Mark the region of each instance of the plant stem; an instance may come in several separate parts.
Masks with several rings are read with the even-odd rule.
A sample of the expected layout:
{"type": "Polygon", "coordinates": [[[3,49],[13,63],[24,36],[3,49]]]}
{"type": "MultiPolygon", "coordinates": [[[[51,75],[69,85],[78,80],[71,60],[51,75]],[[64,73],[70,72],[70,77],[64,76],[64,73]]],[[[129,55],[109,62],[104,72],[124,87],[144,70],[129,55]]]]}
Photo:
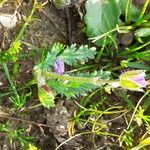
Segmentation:
{"type": "Polygon", "coordinates": [[[140,20],[143,16],[148,6],[149,2],[149,0],[145,0],[145,2],[139,16],[138,20],[140,20]]]}
{"type": "Polygon", "coordinates": [[[125,12],[125,20],[128,25],[131,21],[131,0],[127,0],[127,2],[125,12]]]}
{"type": "Polygon", "coordinates": [[[94,38],[89,38],[89,39],[94,41],[92,41],[93,43],[102,38],[109,35],[109,34],[114,32],[118,29],[115,28],[99,36],[93,37],[94,38]]]}
{"type": "Polygon", "coordinates": [[[85,131],[87,132],[83,132],[75,135],[66,140],[59,145],[57,145],[59,146],[55,148],[55,150],[59,150],[61,146],[62,146],[75,138],[81,136],[81,135],[94,134],[101,135],[105,136],[103,135],[108,136],[118,137],[118,135],[112,133],[104,132],[99,132],[85,131]]]}
{"type": "Polygon", "coordinates": [[[130,128],[130,124],[131,125],[136,112],[140,104],[144,98],[145,96],[149,94],[150,90],[148,90],[140,99],[137,104],[131,117],[130,121],[128,125],[127,130],[130,128]]]}
{"type": "Polygon", "coordinates": [[[119,27],[117,24],[116,27],[109,31],[99,36],[93,37],[88,39],[93,40],[92,42],[94,43],[95,42],[98,40],[100,40],[102,38],[107,36],[111,33],[112,33],[116,31],[120,33],[126,33],[130,30],[134,28],[131,26],[123,26],[119,27]]]}
{"type": "Polygon", "coordinates": [[[86,77],[77,77],[65,75],[58,75],[58,74],[45,71],[42,72],[42,73],[45,78],[58,79],[65,81],[73,81],[83,83],[93,84],[98,86],[102,85],[109,84],[113,86],[114,85],[118,85],[119,87],[119,81],[117,80],[105,80],[98,78],[100,77],[94,77],[92,78],[88,77],[90,78],[86,77]]]}
{"type": "Polygon", "coordinates": [[[133,48],[128,48],[124,50],[126,51],[123,51],[123,52],[118,55],[121,56],[125,55],[125,56],[130,53],[137,51],[149,45],[150,43],[150,41],[148,41],[148,42],[141,45],[132,49],[133,48]]]}
{"type": "Polygon", "coordinates": [[[113,68],[109,69],[112,71],[120,70],[124,68],[123,66],[118,66],[113,68]]]}
{"type": "Polygon", "coordinates": [[[2,64],[6,75],[8,80],[10,84],[12,89],[17,97],[19,97],[19,96],[13,83],[11,79],[9,71],[7,65],[7,63],[4,63],[2,64]]]}
{"type": "Polygon", "coordinates": [[[129,51],[131,52],[139,50],[149,45],[150,44],[150,40],[149,42],[142,44],[144,45],[140,45],[140,46],[135,48],[129,51]]]}
{"type": "Polygon", "coordinates": [[[16,41],[20,40],[20,39],[22,36],[25,30],[25,29],[28,25],[31,20],[31,19],[36,8],[37,2],[37,0],[34,0],[34,3],[30,14],[26,20],[23,26],[20,31],[15,40],[16,41]]]}
{"type": "MultiPolygon", "coordinates": [[[[24,86],[18,89],[16,89],[17,92],[23,89],[30,87],[32,85],[36,84],[36,82],[37,81],[33,80],[24,86]]],[[[6,93],[1,94],[0,92],[0,98],[13,94],[14,94],[14,90],[11,90],[6,93]]]]}
{"type": "Polygon", "coordinates": [[[106,45],[106,37],[104,37],[103,44],[100,50],[97,55],[96,60],[96,62],[99,62],[101,58],[101,56],[103,52],[106,45]]]}

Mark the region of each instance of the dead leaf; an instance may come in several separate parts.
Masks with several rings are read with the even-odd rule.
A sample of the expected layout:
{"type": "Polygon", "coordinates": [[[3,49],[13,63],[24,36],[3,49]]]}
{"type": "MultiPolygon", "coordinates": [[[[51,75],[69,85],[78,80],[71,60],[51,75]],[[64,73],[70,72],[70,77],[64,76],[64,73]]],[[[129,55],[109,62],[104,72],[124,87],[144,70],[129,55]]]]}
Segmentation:
{"type": "Polygon", "coordinates": [[[9,29],[10,29],[15,27],[18,21],[17,14],[19,13],[16,11],[15,10],[14,14],[9,14],[1,13],[0,16],[0,25],[1,25],[6,28],[9,29]]]}

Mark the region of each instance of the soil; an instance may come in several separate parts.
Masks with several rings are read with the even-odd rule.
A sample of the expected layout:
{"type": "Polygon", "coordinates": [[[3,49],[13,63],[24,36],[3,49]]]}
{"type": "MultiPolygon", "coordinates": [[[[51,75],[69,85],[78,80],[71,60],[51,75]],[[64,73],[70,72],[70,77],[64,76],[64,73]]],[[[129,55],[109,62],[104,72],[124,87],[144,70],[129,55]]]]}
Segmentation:
{"type": "MultiPolygon", "coordinates": [[[[66,17],[66,9],[58,9],[50,2],[49,2],[40,9],[34,13],[33,19],[28,26],[22,39],[23,44],[22,45],[22,50],[19,56],[18,64],[13,63],[9,63],[8,67],[14,81],[18,88],[24,88],[19,93],[26,92],[32,92],[32,94],[27,100],[26,104],[23,108],[23,110],[14,110],[12,104],[8,98],[13,95],[9,88],[9,84],[6,78],[2,66],[0,69],[0,81],[2,81],[2,85],[0,87],[0,98],[3,111],[8,113],[2,113],[0,120],[2,124],[8,121],[11,126],[12,130],[23,128],[25,131],[25,135],[30,135],[34,137],[33,141],[38,148],[39,146],[41,150],[53,150],[60,144],[69,138],[67,131],[69,122],[74,113],[78,108],[73,101],[65,102],[59,98],[56,103],[56,107],[52,109],[46,109],[40,106],[35,107],[39,102],[37,96],[37,89],[36,85],[32,85],[27,88],[23,87],[33,79],[33,75],[32,71],[34,66],[39,60],[41,56],[41,52],[37,50],[33,50],[28,47],[26,43],[29,43],[39,48],[47,46],[52,46],[56,42],[60,42],[66,44],[76,43],[80,45],[86,42],[86,38],[82,31],[82,24],[81,17],[82,13],[78,11],[79,9],[79,4],[77,9],[76,5],[72,5],[67,8],[69,11],[69,20],[71,24],[71,41],[69,41],[68,28],[68,21],[66,17]],[[6,95],[2,96],[4,93],[8,93],[6,95]],[[15,73],[15,67],[17,68],[15,73]],[[9,113],[8,117],[6,114],[9,113]]],[[[0,31],[0,40],[2,52],[3,51],[7,50],[15,37],[20,30],[22,26],[24,17],[29,15],[33,5],[32,1],[21,0],[19,1],[10,1],[4,4],[2,8],[0,8],[0,13],[13,14],[16,8],[22,18],[19,20],[14,28],[10,29],[6,29],[2,27],[0,31]]],[[[92,138],[91,134],[87,136],[79,136],[70,141],[62,146],[60,149],[65,150],[94,149],[94,143],[88,140],[92,138]]],[[[11,144],[5,132],[0,132],[0,150],[17,150],[22,149],[19,142],[15,139],[11,144]]],[[[78,130],[75,132],[78,133],[78,130]]]]}
{"type": "MultiPolygon", "coordinates": [[[[37,94],[37,86],[31,83],[33,76],[33,68],[40,59],[42,54],[42,49],[40,52],[38,48],[51,47],[55,42],[59,42],[65,44],[77,43],[79,45],[87,43],[87,39],[82,30],[83,28],[82,17],[84,10],[82,10],[82,4],[84,4],[84,0],[79,0],[74,3],[68,7],[70,19],[69,20],[71,24],[71,35],[68,35],[68,18],[66,18],[66,9],[58,9],[50,2],[34,13],[32,20],[26,30],[24,35],[22,39],[22,50],[19,55],[19,60],[18,58],[17,64],[13,63],[9,63],[8,67],[13,79],[20,94],[23,93],[32,93],[27,99],[25,106],[21,109],[16,110],[12,105],[9,99],[13,94],[10,90],[10,86],[6,77],[3,70],[3,66],[0,66],[0,82],[2,81],[2,85],[0,84],[0,100],[2,108],[0,108],[0,122],[5,123],[9,121],[12,130],[20,128],[24,129],[24,133],[26,136],[29,135],[33,137],[33,141],[37,147],[38,147],[42,150],[54,150],[62,143],[69,139],[68,130],[69,123],[71,123],[71,119],[76,112],[77,112],[79,108],[74,101],[69,100],[67,101],[61,97],[57,97],[56,102],[56,106],[51,109],[47,109],[40,106],[37,94]],[[33,49],[27,45],[30,44],[37,47],[33,49]]],[[[33,1],[29,0],[10,0],[0,9],[0,13],[13,14],[17,7],[21,18],[13,29],[8,29],[0,28],[0,42],[2,50],[3,51],[7,50],[13,40],[20,30],[24,22],[25,16],[28,16],[31,10],[33,5],[33,1]]],[[[87,150],[110,149],[120,150],[123,149],[116,145],[113,138],[105,138],[102,136],[96,136],[92,134],[86,134],[77,136],[60,147],[59,150],[87,150]],[[107,146],[110,144],[112,146],[107,146]]],[[[19,142],[16,139],[10,142],[8,137],[5,132],[0,132],[0,150],[20,150],[22,149],[19,142]]],[[[120,133],[125,124],[124,120],[120,120],[112,121],[111,124],[106,124],[111,131],[118,133],[120,133]]],[[[79,133],[86,132],[90,127],[88,126],[84,128],[79,126],[75,126],[75,135],[79,133]]],[[[131,40],[123,45],[129,45],[132,41],[132,34],[131,36],[131,40]]],[[[113,95],[114,101],[119,98],[113,95]]],[[[109,103],[109,97],[108,100],[108,105],[110,105],[109,103]]],[[[110,100],[112,100],[111,96],[110,100]]],[[[108,119],[112,119],[111,117],[108,119]]]]}

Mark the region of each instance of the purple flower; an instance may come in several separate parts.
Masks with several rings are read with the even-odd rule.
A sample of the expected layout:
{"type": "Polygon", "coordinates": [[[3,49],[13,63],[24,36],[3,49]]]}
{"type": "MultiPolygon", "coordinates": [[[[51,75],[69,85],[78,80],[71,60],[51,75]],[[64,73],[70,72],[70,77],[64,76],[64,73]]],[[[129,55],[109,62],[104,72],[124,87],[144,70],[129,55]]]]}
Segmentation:
{"type": "Polygon", "coordinates": [[[65,71],[64,62],[62,60],[58,59],[54,62],[54,69],[57,74],[62,75],[65,71]]]}
{"type": "Polygon", "coordinates": [[[140,87],[146,87],[147,85],[147,83],[144,77],[145,77],[145,73],[144,72],[140,74],[139,74],[133,78],[133,81],[137,83],[140,87]]]}
{"type": "Polygon", "coordinates": [[[145,78],[145,71],[141,70],[131,70],[133,71],[128,71],[122,74],[119,79],[120,79],[120,85],[124,88],[131,90],[138,91],[142,91],[142,88],[146,87],[148,84],[149,83],[145,80],[144,76],[145,78]]]}

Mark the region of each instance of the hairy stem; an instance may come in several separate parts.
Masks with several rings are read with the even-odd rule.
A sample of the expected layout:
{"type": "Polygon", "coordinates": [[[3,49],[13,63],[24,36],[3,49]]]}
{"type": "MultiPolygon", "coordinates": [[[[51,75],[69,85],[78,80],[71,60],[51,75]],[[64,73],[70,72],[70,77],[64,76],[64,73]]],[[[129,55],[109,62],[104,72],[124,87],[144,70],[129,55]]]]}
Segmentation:
{"type": "Polygon", "coordinates": [[[99,86],[102,85],[109,84],[113,86],[114,85],[118,85],[119,87],[119,81],[117,80],[105,80],[98,78],[100,77],[95,77],[89,78],[91,77],[87,78],[89,77],[77,77],[65,75],[59,75],[55,73],[44,71],[42,73],[45,78],[50,79],[59,79],[65,81],[73,81],[81,83],[85,83],[92,84],[99,86]]]}

